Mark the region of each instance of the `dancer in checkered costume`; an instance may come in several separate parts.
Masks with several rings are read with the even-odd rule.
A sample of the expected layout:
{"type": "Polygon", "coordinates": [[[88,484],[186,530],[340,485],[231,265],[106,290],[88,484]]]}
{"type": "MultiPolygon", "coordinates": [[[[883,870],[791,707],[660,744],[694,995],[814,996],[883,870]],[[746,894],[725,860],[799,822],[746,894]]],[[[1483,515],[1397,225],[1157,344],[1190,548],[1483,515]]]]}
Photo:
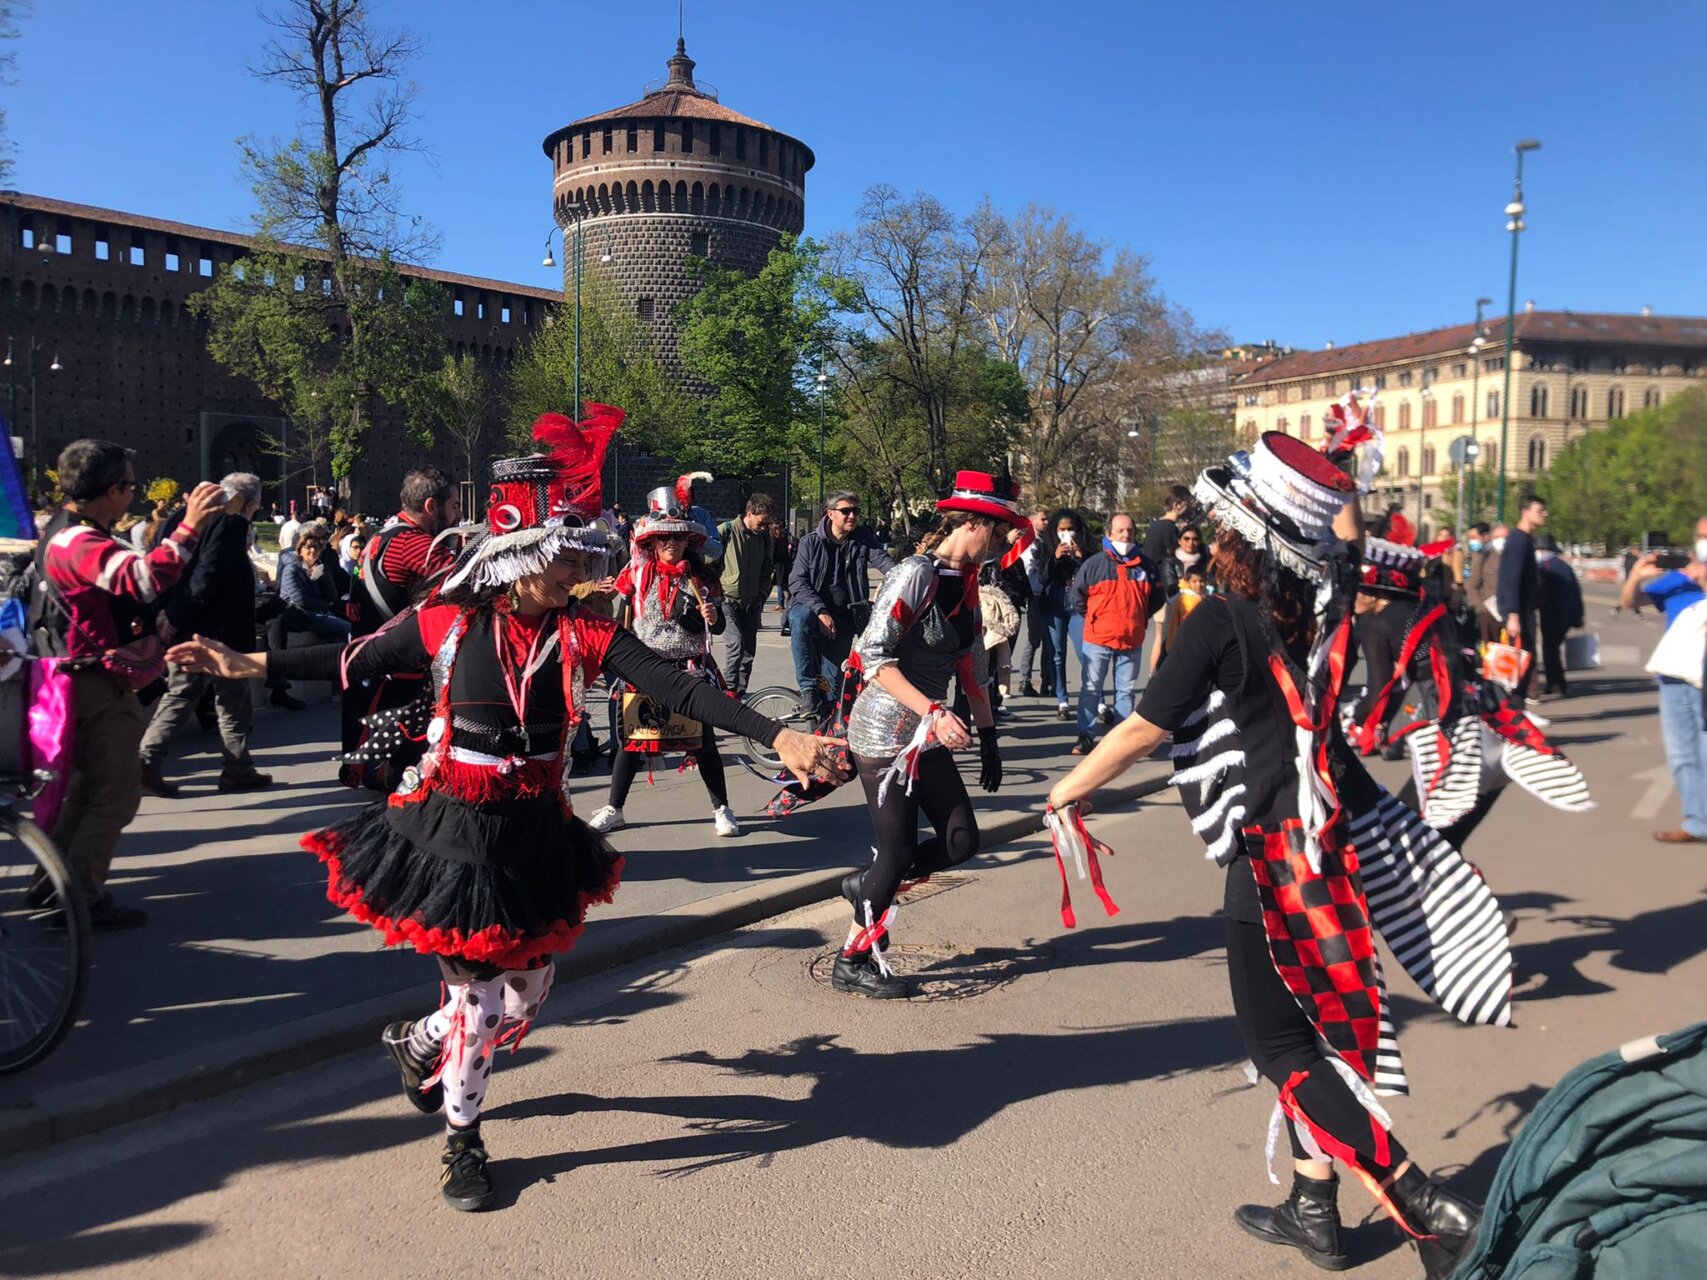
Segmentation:
{"type": "MultiPolygon", "coordinates": [[[[1285,1131],[1296,1163],[1292,1195],[1278,1207],[1241,1206],[1237,1224],[1261,1240],[1297,1247],[1315,1264],[1334,1270],[1348,1266],[1338,1215],[1336,1161],[1348,1166],[1419,1248],[1428,1276],[1448,1276],[1473,1234],[1479,1210],[1438,1186],[1411,1158],[1374,1094],[1403,1085],[1374,938],[1375,929],[1418,932],[1430,941],[1408,966],[1426,991],[1463,1019],[1503,1024],[1509,1017],[1510,963],[1497,906],[1484,887],[1457,916],[1445,921],[1428,909],[1439,894],[1475,877],[1450,848],[1401,828],[1398,839],[1359,845],[1353,826],[1391,802],[1347,746],[1334,717],[1351,658],[1349,609],[1357,573],[1354,479],[1292,436],[1270,433],[1197,481],[1196,494],[1217,530],[1212,567],[1220,590],[1186,618],[1134,716],[1110,734],[1049,796],[1058,831],[1076,825],[1064,813],[1175,734],[1182,798],[1214,861],[1225,867],[1228,969],[1235,1014],[1253,1062],[1279,1093],[1269,1146],[1285,1131]],[[1466,940],[1490,960],[1489,972],[1466,975],[1441,965],[1466,940]]],[[[1361,424],[1366,405],[1351,398],[1340,410],[1354,426],[1361,424]]]]}

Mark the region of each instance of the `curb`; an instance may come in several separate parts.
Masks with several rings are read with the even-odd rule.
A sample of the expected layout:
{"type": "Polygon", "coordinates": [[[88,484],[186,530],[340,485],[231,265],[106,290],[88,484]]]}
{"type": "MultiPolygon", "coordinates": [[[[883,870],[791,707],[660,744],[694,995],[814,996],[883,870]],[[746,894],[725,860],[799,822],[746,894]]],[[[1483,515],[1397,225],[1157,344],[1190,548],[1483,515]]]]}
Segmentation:
{"type": "MultiPolygon", "coordinates": [[[[419,983],[402,990],[67,1086],[47,1089],[21,1106],[0,1106],[0,1149],[7,1157],[40,1150],[280,1076],[374,1044],[376,1027],[420,1012],[419,983]]],[[[626,919],[557,961],[558,981],[581,977],[701,941],[838,896],[846,866],[779,877],[647,916],[626,919]]],[[[1042,831],[1042,812],[1026,810],[981,826],[985,852],[1042,831]]],[[[1103,791],[1102,807],[1131,802],[1167,789],[1170,773],[1103,791]]]]}

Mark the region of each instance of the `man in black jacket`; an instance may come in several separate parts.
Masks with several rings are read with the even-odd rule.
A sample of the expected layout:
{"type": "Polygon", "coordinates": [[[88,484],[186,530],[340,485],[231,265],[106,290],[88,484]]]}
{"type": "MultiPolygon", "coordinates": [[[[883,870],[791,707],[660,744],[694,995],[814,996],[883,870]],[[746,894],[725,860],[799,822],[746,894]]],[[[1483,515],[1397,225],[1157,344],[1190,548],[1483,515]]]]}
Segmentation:
{"type": "Polygon", "coordinates": [[[846,490],[830,494],[818,528],[800,539],[789,581],[791,642],[800,692],[808,707],[816,707],[839,696],[840,668],[869,615],[869,568],[874,566],[886,574],[895,564],[875,535],[859,527],[858,497],[846,490]]]}
{"type": "MultiPolygon", "coordinates": [[[[261,481],[251,473],[231,473],[219,482],[228,500],[223,511],[207,524],[192,566],[163,607],[170,638],[200,635],[216,639],[244,653],[255,648],[255,576],[249,557],[250,521],[260,505],[261,481]]],[[[169,798],[179,795],[179,787],[165,778],[161,767],[171,738],[192,715],[197,702],[212,685],[224,760],[218,788],[223,792],[250,791],[271,785],[271,777],[254,769],[247,743],[253,713],[248,683],[172,668],[167,690],[156,706],[140,748],[144,791],[169,798]]]]}
{"type": "Polygon", "coordinates": [[[1497,589],[1499,612],[1504,621],[1509,643],[1518,644],[1531,655],[1531,662],[1515,691],[1519,698],[1526,696],[1533,678],[1539,640],[1536,615],[1538,582],[1535,540],[1547,518],[1547,504],[1534,493],[1525,495],[1520,505],[1518,523],[1508,536],[1501,556],[1497,589]]]}
{"type": "Polygon", "coordinates": [[[1580,585],[1572,568],[1558,553],[1557,543],[1551,535],[1543,534],[1537,539],[1539,624],[1544,677],[1543,697],[1568,695],[1563,650],[1568,631],[1584,624],[1584,604],[1580,585]]]}

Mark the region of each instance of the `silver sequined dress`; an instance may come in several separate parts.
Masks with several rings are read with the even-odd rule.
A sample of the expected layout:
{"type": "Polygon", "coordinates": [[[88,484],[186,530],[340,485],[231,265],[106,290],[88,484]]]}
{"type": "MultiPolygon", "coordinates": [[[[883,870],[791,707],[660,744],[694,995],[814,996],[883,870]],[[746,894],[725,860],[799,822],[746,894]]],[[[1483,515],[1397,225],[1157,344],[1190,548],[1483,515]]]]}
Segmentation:
{"type": "Polygon", "coordinates": [[[883,667],[895,662],[910,682],[934,702],[944,702],[951,678],[959,671],[964,682],[981,688],[987,678],[987,653],[982,642],[981,610],[975,585],[968,596],[965,577],[923,554],[902,561],[883,579],[868,625],[853,649],[863,667],[866,683],[849,716],[848,743],[852,753],[868,759],[889,760],[905,747],[917,729],[920,718],[878,685],[874,678],[883,667]]]}

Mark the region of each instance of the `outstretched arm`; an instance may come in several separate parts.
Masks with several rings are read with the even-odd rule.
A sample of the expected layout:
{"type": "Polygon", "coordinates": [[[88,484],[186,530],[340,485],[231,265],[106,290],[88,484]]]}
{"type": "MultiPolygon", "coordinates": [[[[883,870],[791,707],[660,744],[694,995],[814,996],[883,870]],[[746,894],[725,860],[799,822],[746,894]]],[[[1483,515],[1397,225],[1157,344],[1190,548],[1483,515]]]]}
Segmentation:
{"type": "Polygon", "coordinates": [[[1050,790],[1048,801],[1052,808],[1061,808],[1086,798],[1118,777],[1139,760],[1148,757],[1165,738],[1167,731],[1134,714],[1110,730],[1090,753],[1050,790]]]}

